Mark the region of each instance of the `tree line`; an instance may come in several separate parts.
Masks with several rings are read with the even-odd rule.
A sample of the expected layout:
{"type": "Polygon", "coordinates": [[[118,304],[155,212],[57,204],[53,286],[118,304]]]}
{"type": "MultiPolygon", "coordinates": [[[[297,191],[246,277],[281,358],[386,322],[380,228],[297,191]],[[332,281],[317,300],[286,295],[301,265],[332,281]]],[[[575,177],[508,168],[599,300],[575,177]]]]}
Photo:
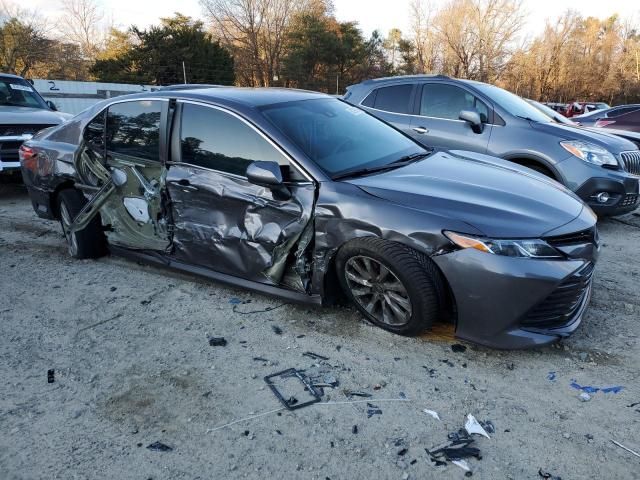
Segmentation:
{"type": "Polygon", "coordinates": [[[338,21],[331,0],[200,0],[204,16],[196,20],[178,13],[151,27],[119,29],[109,25],[95,0],[61,0],[61,16],[52,28],[36,14],[2,3],[0,14],[0,62],[2,71],[33,77],[162,85],[181,82],[249,86],[280,86],[343,93],[347,86],[367,78],[404,74],[435,73],[493,83],[526,97],[544,101],[601,100],[616,104],[640,102],[640,33],[637,25],[616,15],[603,19],[581,16],[578,12],[568,11],[558,19],[549,20],[537,36],[526,35],[526,13],[522,0],[450,0],[436,8],[427,0],[411,0],[409,32],[393,29],[384,35],[376,30],[366,37],[354,21],[338,21]]]}

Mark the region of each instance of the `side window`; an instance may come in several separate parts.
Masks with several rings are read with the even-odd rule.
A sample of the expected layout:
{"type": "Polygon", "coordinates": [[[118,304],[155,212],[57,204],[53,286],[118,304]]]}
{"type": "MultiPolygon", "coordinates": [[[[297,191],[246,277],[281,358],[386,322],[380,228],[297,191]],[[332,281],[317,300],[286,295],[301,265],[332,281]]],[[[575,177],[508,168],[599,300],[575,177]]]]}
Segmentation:
{"type": "Polygon", "coordinates": [[[185,103],[182,110],[182,117],[180,137],[182,162],[228,173],[244,176],[248,165],[254,161],[275,161],[282,167],[284,179],[288,179],[289,160],[255,130],[235,116],[220,110],[204,106],[185,103]]]}
{"type": "Polygon", "coordinates": [[[381,110],[394,113],[401,113],[406,114],[411,112],[410,105],[410,100],[413,87],[412,83],[380,88],[371,93],[363,103],[363,105],[372,107],[381,110]]]}
{"type": "Polygon", "coordinates": [[[621,108],[614,110],[610,112],[606,115],[608,118],[614,118],[640,109],[636,106],[637,107],[629,107],[621,108]]]}
{"type": "Polygon", "coordinates": [[[453,85],[441,84],[425,84],[423,90],[420,109],[420,115],[443,119],[458,120],[460,111],[465,110],[474,110],[478,112],[483,122],[487,122],[489,112],[487,106],[473,95],[462,88],[453,85]]]}
{"type": "Polygon", "coordinates": [[[104,149],[105,141],[104,143],[106,110],[103,110],[86,125],[83,135],[83,138],[89,148],[96,150],[104,149]]]}
{"type": "Polygon", "coordinates": [[[106,125],[107,137],[106,146],[109,153],[150,160],[159,161],[160,126],[162,106],[162,102],[156,101],[141,100],[114,104],[108,110],[106,125]]]}

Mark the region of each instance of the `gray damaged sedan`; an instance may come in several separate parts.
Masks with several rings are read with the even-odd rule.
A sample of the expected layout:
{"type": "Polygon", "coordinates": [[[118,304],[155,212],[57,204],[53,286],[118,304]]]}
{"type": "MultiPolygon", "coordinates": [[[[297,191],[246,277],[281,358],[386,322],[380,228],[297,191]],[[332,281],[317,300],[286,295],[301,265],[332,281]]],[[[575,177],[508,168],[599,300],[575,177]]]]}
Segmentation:
{"type": "Polygon", "coordinates": [[[433,152],[359,108],[322,94],[290,90],[218,88],[160,92],[122,97],[99,104],[63,125],[37,135],[21,148],[22,171],[36,213],[43,218],[60,219],[71,256],[78,258],[98,257],[109,252],[189,272],[299,302],[326,304],[347,296],[367,319],[390,332],[408,335],[420,333],[441,319],[455,321],[457,337],[494,347],[517,348],[549,343],[573,332],[580,323],[590,298],[593,271],[599,248],[595,214],[569,190],[533,171],[487,155],[460,151],[433,152]]]}

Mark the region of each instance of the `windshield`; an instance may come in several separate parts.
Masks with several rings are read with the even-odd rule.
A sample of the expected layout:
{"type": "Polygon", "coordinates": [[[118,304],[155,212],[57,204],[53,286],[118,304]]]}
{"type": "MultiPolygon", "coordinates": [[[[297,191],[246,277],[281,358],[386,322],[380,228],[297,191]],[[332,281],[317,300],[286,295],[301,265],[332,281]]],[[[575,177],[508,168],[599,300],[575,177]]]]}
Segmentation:
{"type": "Polygon", "coordinates": [[[551,108],[547,106],[533,100],[526,100],[528,103],[558,123],[570,125],[575,125],[575,122],[573,122],[551,108]]]}
{"type": "Polygon", "coordinates": [[[18,78],[6,78],[0,78],[0,106],[12,106],[48,109],[47,105],[40,96],[28,82],[18,78]]]}
{"type": "Polygon", "coordinates": [[[263,115],[284,134],[326,173],[333,177],[348,171],[377,167],[394,162],[407,155],[427,153],[422,147],[393,128],[361,110],[337,99],[327,98],[290,102],[266,106],[262,110],[263,115]]]}
{"type": "Polygon", "coordinates": [[[474,84],[474,87],[490,98],[495,103],[512,115],[523,118],[526,118],[536,122],[547,123],[552,122],[553,120],[529,104],[519,96],[495,86],[484,84],[474,84]]]}

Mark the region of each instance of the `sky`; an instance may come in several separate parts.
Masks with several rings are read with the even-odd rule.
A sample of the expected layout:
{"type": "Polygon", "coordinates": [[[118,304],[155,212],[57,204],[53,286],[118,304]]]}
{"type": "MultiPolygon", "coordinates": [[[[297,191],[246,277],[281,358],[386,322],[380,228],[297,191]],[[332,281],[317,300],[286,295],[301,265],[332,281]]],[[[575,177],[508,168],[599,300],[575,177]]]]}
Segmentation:
{"type": "MultiPolygon", "coordinates": [[[[617,13],[625,17],[633,17],[640,23],[640,1],[636,0],[523,0],[524,7],[528,14],[527,19],[526,33],[533,35],[541,31],[547,18],[557,18],[568,9],[575,9],[584,16],[593,16],[603,18],[617,13]]],[[[375,28],[386,34],[392,28],[396,27],[408,33],[410,22],[410,0],[334,0],[336,18],[342,21],[356,20],[367,37],[375,28]]],[[[182,0],[178,3],[174,0],[98,0],[117,27],[126,27],[132,24],[144,27],[158,22],[158,18],[170,16],[177,10],[184,14],[194,17],[203,17],[203,12],[197,0],[182,0]]],[[[43,15],[53,20],[59,15],[61,0],[20,0],[19,5],[23,8],[39,11],[43,15]]],[[[430,0],[436,6],[448,0],[430,0]]]]}

